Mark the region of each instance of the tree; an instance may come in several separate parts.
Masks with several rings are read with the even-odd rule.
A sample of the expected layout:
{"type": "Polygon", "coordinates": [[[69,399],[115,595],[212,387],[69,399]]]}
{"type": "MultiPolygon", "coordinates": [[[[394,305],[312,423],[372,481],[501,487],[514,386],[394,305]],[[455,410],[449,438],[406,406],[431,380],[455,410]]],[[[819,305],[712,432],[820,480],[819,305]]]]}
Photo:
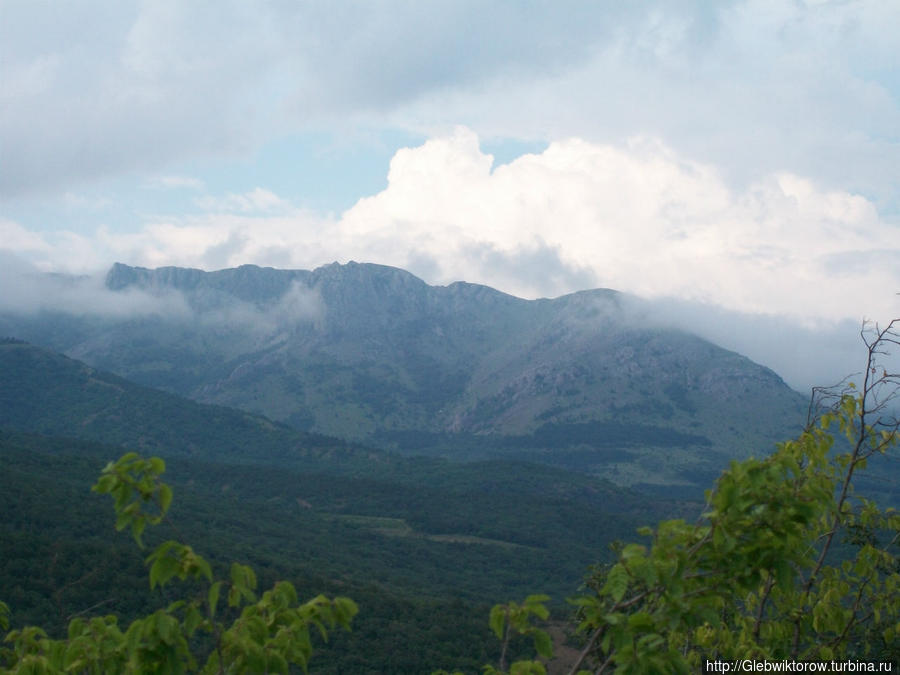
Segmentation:
{"type": "Polygon", "coordinates": [[[865,322],[861,334],[868,353],[860,384],[814,391],[808,427],[797,439],[780,444],[771,456],[732,463],[707,494],[706,510],[697,523],[670,520],[640,531],[650,542],[622,545],[616,562],[588,579],[589,592],[574,599],[585,643],[573,673],[586,664],[596,673],[695,672],[702,659],[767,659],[820,660],[860,657],[894,659],[900,658],[900,515],[892,508],[883,509],[855,492],[856,479],[872,460],[881,460],[898,441],[897,397],[900,373],[888,369],[891,352],[900,345],[898,319],[883,327],[865,322]]]}
{"type": "MultiPolygon", "coordinates": [[[[860,333],[868,354],[859,387],[852,383],[814,390],[806,429],[798,438],[778,445],[769,457],[732,463],[706,495],[706,509],[696,524],[673,519],[639,531],[649,542],[618,545],[617,561],[592,574],[586,582],[587,593],[572,599],[584,645],[569,675],[600,673],[695,673],[704,660],[823,660],[863,658],[900,662],[900,514],[856,494],[854,479],[867,468],[870,459],[882,459],[900,440],[897,400],[900,389],[900,373],[887,367],[900,344],[900,319],[882,328],[866,321],[860,333]]],[[[506,645],[510,629],[527,635],[535,630],[520,609],[516,624],[502,605],[493,609],[490,621],[506,645]]],[[[511,675],[545,673],[542,663],[522,660],[509,667],[511,675]]],[[[501,656],[500,671],[486,666],[486,672],[497,674],[506,668],[501,656]]],[[[547,656],[547,645],[537,646],[540,656],[547,656]]]]}
{"type": "MultiPolygon", "coordinates": [[[[197,580],[207,586],[200,597],[178,600],[165,608],[131,623],[123,632],[114,616],[74,619],[68,625],[68,639],[53,640],[38,626],[9,632],[4,642],[12,646],[0,651],[0,662],[16,673],[109,673],[179,673],[198,670],[205,673],[255,672],[288,673],[291,664],[306,668],[313,651],[311,634],[315,629],[324,640],[336,625],[348,629],[357,608],[351,599],[340,597],[330,599],[321,595],[300,605],[293,585],[283,580],[260,597],[256,596],[256,573],[248,566],[232,563],[228,579],[214,580],[210,564],[187,545],[170,539],[157,547],[148,557],[150,589],[168,584],[173,578],[197,580]]],[[[105,467],[93,490],[113,497],[118,531],[129,527],[138,545],[143,548],[142,535],[148,524],[156,525],[165,520],[173,496],[170,487],[159,480],[166,468],[161,458],[144,459],[132,452],[105,467]]],[[[0,628],[8,629],[8,607],[0,602],[0,628]]]]}

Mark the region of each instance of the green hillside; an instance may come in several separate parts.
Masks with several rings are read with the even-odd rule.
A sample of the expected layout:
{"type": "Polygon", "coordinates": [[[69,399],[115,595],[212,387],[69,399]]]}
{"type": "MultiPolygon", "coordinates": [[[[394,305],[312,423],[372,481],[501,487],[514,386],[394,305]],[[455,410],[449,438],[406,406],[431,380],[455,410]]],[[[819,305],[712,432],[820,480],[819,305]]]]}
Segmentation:
{"type": "Polygon", "coordinates": [[[59,354],[19,341],[6,339],[0,346],[0,427],[46,434],[96,440],[113,445],[123,445],[143,452],[249,461],[287,461],[301,457],[304,461],[337,464],[351,460],[355,453],[337,439],[298,432],[260,416],[222,407],[200,404],[184,398],[133,383],[59,354]]]}
{"type": "Polygon", "coordinates": [[[698,513],[698,504],[652,500],[594,477],[518,460],[487,460],[457,463],[438,458],[399,456],[299,432],[240,411],[199,404],[137,385],[32,345],[7,340],[0,348],[0,510],[8,515],[0,525],[0,597],[13,608],[13,626],[33,622],[59,631],[72,614],[117,612],[127,619],[165,603],[165,596],[147,594],[146,573],[129,537],[114,533],[109,505],[88,490],[103,465],[133,446],[165,456],[176,497],[172,515],[179,534],[162,530],[148,537],[184,537],[219,566],[236,559],[253,565],[261,574],[261,586],[286,577],[308,596],[322,591],[350,595],[361,604],[361,617],[352,635],[336,636],[321,662],[334,664],[332,672],[393,672],[398,662],[407,673],[442,664],[474,667],[491,659],[495,643],[484,624],[488,605],[540,589],[552,594],[560,612],[567,612],[561,601],[576,591],[588,566],[608,556],[610,541],[631,537],[638,525],[667,516],[698,513]],[[387,631],[412,648],[384,654],[382,635],[387,631]]]}
{"type": "Polygon", "coordinates": [[[62,312],[0,315],[0,332],[21,337],[137,382],[199,401],[249,411],[301,431],[320,433],[410,454],[442,455],[458,459],[519,458],[602,476],[622,485],[642,484],[657,489],[700,490],[718,466],[759,448],[768,449],[804,422],[806,400],[768,369],[688,333],[660,326],[643,316],[639,300],[610,290],[585,291],[554,299],[522,300],[486,287],[463,282],[433,287],[403,270],[377,265],[350,263],[303,271],[246,266],[214,272],[177,268],[143,269],[116,264],[106,277],[109,296],[154,299],[155,313],[70,315],[62,312]]]}
{"type": "MultiPolygon", "coordinates": [[[[264,587],[281,578],[290,580],[308,597],[320,592],[348,594],[360,603],[362,613],[352,635],[337,637],[319,662],[332,664],[330,672],[377,672],[381,658],[402,659],[415,673],[437,664],[478,666],[496,646],[486,630],[485,615],[490,604],[543,588],[558,602],[575,592],[588,565],[607,556],[611,539],[629,537],[644,519],[671,511],[667,504],[614,503],[612,512],[582,499],[534,497],[526,486],[516,491],[515,467],[502,478],[482,472],[483,482],[469,486],[470,475],[451,472],[446,481],[434,473],[427,482],[395,482],[309,473],[293,469],[211,464],[182,459],[169,461],[167,476],[176,493],[172,515],[179,531],[149,532],[148,545],[160,538],[183,537],[221,568],[233,559],[254,565],[264,587]],[[381,637],[388,629],[398,644],[409,644],[411,649],[386,651],[381,637]],[[364,664],[370,670],[352,670],[351,663],[364,664]]],[[[59,631],[74,613],[116,613],[127,619],[165,604],[165,595],[149,593],[141,558],[129,536],[114,533],[110,505],[88,491],[104,463],[122,449],[86,442],[0,431],[0,510],[9,515],[0,525],[0,595],[13,609],[13,626],[32,622],[59,631]]]]}

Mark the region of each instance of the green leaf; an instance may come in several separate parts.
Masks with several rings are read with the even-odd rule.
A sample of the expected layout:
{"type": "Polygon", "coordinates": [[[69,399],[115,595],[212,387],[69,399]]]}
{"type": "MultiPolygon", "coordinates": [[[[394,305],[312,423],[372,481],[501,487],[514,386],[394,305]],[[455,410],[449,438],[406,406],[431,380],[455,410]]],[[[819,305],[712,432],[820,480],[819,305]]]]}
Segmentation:
{"type": "Polygon", "coordinates": [[[159,489],[159,496],[161,512],[164,514],[168,511],[172,500],[172,490],[168,485],[162,484],[159,489]]]}
{"type": "Polygon", "coordinates": [[[118,514],[115,524],[115,529],[119,531],[123,530],[131,522],[132,518],[131,514],[122,512],[118,514]]]}
{"type": "Polygon", "coordinates": [[[643,557],[646,553],[646,547],[633,543],[629,543],[622,549],[621,557],[623,560],[627,560],[638,557],[643,557]]]}
{"type": "Polygon", "coordinates": [[[518,661],[511,664],[509,673],[512,675],[546,675],[546,670],[541,663],[533,661],[518,661]]]}
{"type": "Polygon", "coordinates": [[[603,588],[601,592],[612,597],[615,602],[621,601],[627,590],[629,583],[629,577],[627,571],[621,563],[618,563],[611,568],[608,574],[603,588]]]}
{"type": "Polygon", "coordinates": [[[211,585],[208,595],[209,613],[211,618],[215,616],[221,589],[223,582],[221,581],[217,581],[211,585]]]}
{"type": "Polygon", "coordinates": [[[543,595],[532,595],[527,597],[523,605],[524,608],[542,620],[546,620],[549,616],[549,612],[543,603],[549,600],[549,596],[543,595]]]}
{"type": "Polygon", "coordinates": [[[195,553],[191,552],[190,559],[191,569],[195,577],[205,577],[210,583],[212,580],[212,572],[210,564],[202,557],[195,553]]]}
{"type": "Polygon", "coordinates": [[[179,567],[177,559],[168,555],[164,555],[157,558],[151,567],[149,577],[151,590],[158,585],[162,586],[168,582],[178,571],[179,567]]]}
{"type": "Polygon", "coordinates": [[[785,560],[780,560],[775,569],[777,584],[780,589],[784,590],[788,590],[793,586],[794,572],[789,562],[785,560]]]}
{"type": "Polygon", "coordinates": [[[553,652],[552,641],[548,633],[540,629],[535,629],[533,634],[534,646],[537,653],[544,658],[552,658],[553,652]]]}
{"type": "Polygon", "coordinates": [[[503,639],[504,628],[507,614],[507,606],[497,604],[491,610],[489,618],[489,626],[498,639],[503,639]]]}
{"type": "Polygon", "coordinates": [[[627,621],[629,628],[636,632],[646,632],[652,630],[654,627],[654,623],[650,614],[645,611],[640,611],[629,616],[627,621]]]}

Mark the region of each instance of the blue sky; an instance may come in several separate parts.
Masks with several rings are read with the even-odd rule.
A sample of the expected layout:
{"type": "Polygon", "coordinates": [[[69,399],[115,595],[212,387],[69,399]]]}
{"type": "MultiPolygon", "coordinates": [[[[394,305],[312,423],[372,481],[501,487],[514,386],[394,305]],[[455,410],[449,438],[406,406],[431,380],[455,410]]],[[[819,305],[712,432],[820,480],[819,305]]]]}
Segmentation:
{"type": "Polygon", "coordinates": [[[48,2],[1,0],[0,13],[0,254],[20,268],[95,273],[118,261],[145,266],[186,265],[210,269],[247,263],[304,268],[353,259],[401,266],[436,284],[465,278],[526,297],[554,296],[588,287],[608,286],[654,300],[755,316],[821,333],[858,322],[864,316],[883,319],[900,314],[900,192],[900,4],[892,0],[689,2],[303,2],[48,2]]]}

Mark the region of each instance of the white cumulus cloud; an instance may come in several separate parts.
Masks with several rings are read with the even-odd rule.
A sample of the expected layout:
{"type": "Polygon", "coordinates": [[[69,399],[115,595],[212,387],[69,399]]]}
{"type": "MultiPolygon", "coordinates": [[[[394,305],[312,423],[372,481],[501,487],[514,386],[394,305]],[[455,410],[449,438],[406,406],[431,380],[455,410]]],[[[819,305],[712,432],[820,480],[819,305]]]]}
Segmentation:
{"type": "Polygon", "coordinates": [[[363,199],[339,217],[328,218],[298,209],[265,188],[211,200],[207,215],[152,220],[132,234],[102,228],[92,237],[57,232],[50,241],[7,221],[3,226],[12,235],[5,247],[29,253],[30,259],[46,267],[70,259],[69,250],[84,251],[78,261],[100,264],[115,260],[151,266],[174,264],[213,268],[249,263],[310,268],[334,260],[365,260],[406,267],[434,284],[462,279],[488,284],[524,297],[552,296],[593,286],[611,287],[650,298],[677,297],[746,312],[832,320],[896,313],[900,274],[900,227],[883,220],[874,204],[860,195],[821,187],[808,178],[789,173],[773,173],[741,190],[731,187],[713,166],[684,157],[656,139],[638,137],[617,146],[574,138],[551,143],[544,151],[495,167],[473,131],[462,127],[418,147],[400,149],[391,161],[386,190],[363,199]]]}

